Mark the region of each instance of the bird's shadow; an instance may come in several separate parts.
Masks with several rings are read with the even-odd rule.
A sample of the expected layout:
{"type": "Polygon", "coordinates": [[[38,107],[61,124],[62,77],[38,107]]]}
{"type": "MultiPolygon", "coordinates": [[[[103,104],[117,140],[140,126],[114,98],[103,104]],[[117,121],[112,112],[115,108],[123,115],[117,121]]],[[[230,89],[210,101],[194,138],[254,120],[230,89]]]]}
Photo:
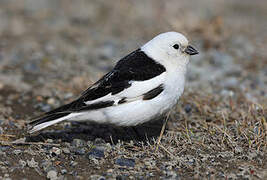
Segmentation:
{"type": "Polygon", "coordinates": [[[125,141],[141,141],[146,142],[153,138],[157,138],[160,134],[165,117],[161,117],[156,120],[145,123],[137,126],[131,127],[118,127],[110,125],[102,125],[94,123],[78,123],[76,122],[71,124],[71,126],[67,127],[62,130],[44,131],[36,135],[30,135],[26,136],[26,142],[43,142],[48,139],[52,139],[56,141],[70,142],[74,139],[82,139],[86,141],[91,140],[89,141],[93,141],[98,138],[103,139],[105,142],[116,143],[120,140],[125,141]]]}

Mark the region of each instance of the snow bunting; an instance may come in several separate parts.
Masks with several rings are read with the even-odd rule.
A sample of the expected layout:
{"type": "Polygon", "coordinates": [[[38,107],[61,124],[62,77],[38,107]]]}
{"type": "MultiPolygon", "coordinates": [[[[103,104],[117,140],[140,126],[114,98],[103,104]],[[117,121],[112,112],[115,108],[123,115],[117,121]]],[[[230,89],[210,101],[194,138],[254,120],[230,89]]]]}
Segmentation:
{"type": "Polygon", "coordinates": [[[81,94],[79,98],[68,104],[64,105],[44,114],[43,116],[37,118],[29,123],[30,127],[29,133],[33,133],[54,124],[65,121],[89,121],[99,123],[104,123],[113,124],[117,126],[134,126],[149,121],[166,112],[176,104],[184,89],[186,71],[190,55],[198,54],[198,51],[189,44],[187,38],[181,34],[176,32],[167,32],[158,35],[138,49],[121,59],[110,72],[105,75],[81,94]]]}

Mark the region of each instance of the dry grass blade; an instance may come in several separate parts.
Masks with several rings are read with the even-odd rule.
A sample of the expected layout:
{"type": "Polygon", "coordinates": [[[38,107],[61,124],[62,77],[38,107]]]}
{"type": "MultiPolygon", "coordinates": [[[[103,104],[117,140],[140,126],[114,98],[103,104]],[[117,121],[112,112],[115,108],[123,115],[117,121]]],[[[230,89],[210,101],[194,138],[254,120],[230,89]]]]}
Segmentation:
{"type": "Polygon", "coordinates": [[[17,137],[15,135],[5,134],[0,134],[0,137],[17,137]]]}
{"type": "Polygon", "coordinates": [[[163,149],[161,150],[164,150],[171,158],[176,159],[177,159],[174,155],[163,146],[161,144],[157,145],[161,148],[163,149]]]}
{"type": "Polygon", "coordinates": [[[158,151],[158,148],[162,138],[164,132],[166,127],[166,125],[171,113],[171,111],[169,111],[166,118],[161,130],[160,135],[158,138],[156,147],[155,151],[158,151]]]}

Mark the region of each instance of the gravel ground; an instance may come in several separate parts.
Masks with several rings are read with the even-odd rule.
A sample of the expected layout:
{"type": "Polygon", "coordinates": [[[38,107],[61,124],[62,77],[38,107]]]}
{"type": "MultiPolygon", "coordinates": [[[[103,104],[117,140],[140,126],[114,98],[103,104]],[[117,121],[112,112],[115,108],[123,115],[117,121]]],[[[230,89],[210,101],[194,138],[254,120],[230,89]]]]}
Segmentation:
{"type": "Polygon", "coordinates": [[[146,1],[119,1],[51,0],[1,0],[0,5],[0,179],[140,179],[267,179],[267,121],[267,9],[267,2],[262,0],[251,1],[247,0],[225,1],[219,0],[215,2],[211,0],[195,1],[191,0],[171,1],[152,0],[146,1]],[[192,58],[187,77],[185,92],[179,103],[171,112],[166,131],[158,148],[155,143],[165,117],[137,127],[123,128],[104,125],[73,123],[63,123],[30,136],[26,131],[26,123],[33,117],[74,99],[79,93],[109,70],[119,58],[134,50],[157,34],[170,30],[183,32],[200,51],[200,55],[192,58]]]}

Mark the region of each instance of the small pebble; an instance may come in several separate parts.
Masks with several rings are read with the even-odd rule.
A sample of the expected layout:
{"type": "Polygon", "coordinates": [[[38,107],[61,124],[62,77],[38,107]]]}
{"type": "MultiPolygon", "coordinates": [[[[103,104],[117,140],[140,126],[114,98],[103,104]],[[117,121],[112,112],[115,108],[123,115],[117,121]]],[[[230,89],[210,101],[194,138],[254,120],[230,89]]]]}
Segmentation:
{"type": "Polygon", "coordinates": [[[55,104],[55,99],[53,98],[49,98],[47,101],[48,104],[53,105],[55,104]]]}
{"type": "Polygon", "coordinates": [[[105,180],[105,177],[98,175],[91,175],[90,178],[92,180],[105,180]]]}
{"type": "Polygon", "coordinates": [[[184,109],[186,113],[190,113],[192,109],[191,105],[190,104],[186,104],[185,108],[184,109]]]}
{"type": "Polygon", "coordinates": [[[49,160],[45,160],[41,162],[43,163],[40,164],[40,166],[45,172],[47,172],[51,170],[55,168],[52,166],[52,162],[49,160]]]}
{"type": "Polygon", "coordinates": [[[22,154],[21,153],[23,152],[19,149],[17,149],[12,152],[16,155],[22,154]]]}
{"type": "Polygon", "coordinates": [[[191,158],[188,160],[188,164],[193,165],[195,161],[193,158],[191,158]]]}
{"type": "Polygon", "coordinates": [[[127,180],[129,178],[127,176],[121,175],[117,175],[116,178],[116,180],[127,180]]]}
{"type": "Polygon", "coordinates": [[[119,158],[115,160],[115,164],[122,166],[133,167],[135,166],[135,160],[133,159],[123,158],[119,158]]]}
{"type": "Polygon", "coordinates": [[[95,144],[105,144],[105,141],[104,140],[100,138],[97,138],[94,140],[95,144]]]}
{"type": "Polygon", "coordinates": [[[51,151],[50,149],[50,154],[53,155],[57,156],[61,154],[61,149],[60,149],[56,147],[52,147],[51,151]]]}
{"type": "Polygon", "coordinates": [[[19,165],[22,166],[23,169],[27,164],[27,162],[22,160],[19,160],[19,165]]]}
{"type": "Polygon", "coordinates": [[[67,170],[66,169],[62,169],[61,172],[61,174],[67,174],[67,170]]]}
{"type": "Polygon", "coordinates": [[[77,155],[84,155],[86,153],[86,149],[84,148],[72,148],[72,152],[77,155]]]}
{"type": "Polygon", "coordinates": [[[178,176],[176,172],[174,171],[168,171],[170,170],[166,171],[166,173],[165,174],[167,179],[178,179],[178,176]]]}
{"type": "Polygon", "coordinates": [[[57,172],[54,170],[50,170],[47,174],[47,178],[51,180],[56,180],[57,178],[57,172]]]}
{"type": "Polygon", "coordinates": [[[53,143],[53,139],[47,139],[46,142],[49,143],[53,143]]]}
{"type": "Polygon", "coordinates": [[[90,148],[95,144],[91,141],[87,141],[87,143],[86,143],[89,148],[90,148]]]}
{"type": "Polygon", "coordinates": [[[257,157],[259,155],[255,152],[249,152],[248,155],[249,159],[251,160],[257,157]]]}
{"type": "Polygon", "coordinates": [[[77,147],[83,147],[87,144],[86,143],[84,140],[78,139],[73,139],[72,143],[71,144],[72,146],[77,147]]]}
{"type": "Polygon", "coordinates": [[[235,147],[234,151],[236,152],[234,153],[241,154],[243,152],[243,148],[240,147],[240,146],[236,146],[238,147],[235,147]]]}
{"type": "Polygon", "coordinates": [[[93,157],[94,158],[99,159],[104,157],[104,150],[103,150],[99,148],[94,148],[88,153],[89,159],[93,157]]]}
{"type": "Polygon", "coordinates": [[[38,167],[38,162],[35,161],[33,157],[30,161],[28,159],[27,162],[28,166],[32,168],[38,167]]]}
{"type": "Polygon", "coordinates": [[[66,154],[70,154],[70,149],[68,148],[62,148],[62,152],[66,154]]]}
{"type": "Polygon", "coordinates": [[[76,163],[78,162],[72,161],[70,162],[70,166],[74,167],[75,166],[79,163],[76,163]]]}
{"type": "Polygon", "coordinates": [[[51,105],[43,103],[39,103],[35,105],[34,104],[34,108],[40,109],[41,111],[46,112],[50,111],[52,109],[51,105]]]}

